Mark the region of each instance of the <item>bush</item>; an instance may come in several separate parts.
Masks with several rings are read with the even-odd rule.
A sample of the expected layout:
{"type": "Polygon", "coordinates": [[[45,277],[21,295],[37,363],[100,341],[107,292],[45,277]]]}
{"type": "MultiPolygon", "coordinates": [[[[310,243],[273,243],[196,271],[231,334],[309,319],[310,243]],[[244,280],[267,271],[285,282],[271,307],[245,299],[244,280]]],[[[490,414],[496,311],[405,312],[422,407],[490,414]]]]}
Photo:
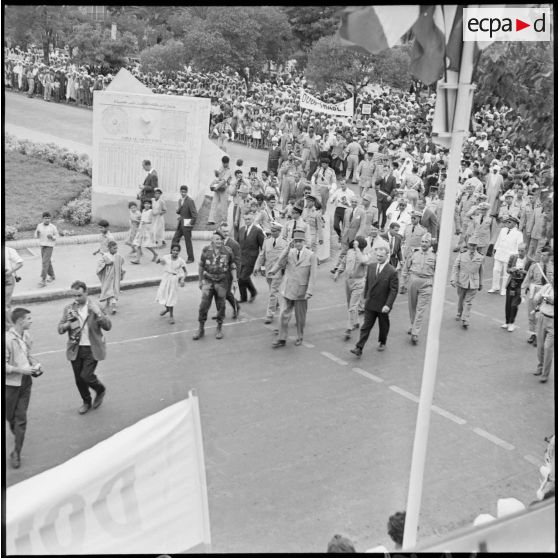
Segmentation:
{"type": "Polygon", "coordinates": [[[5,228],[5,240],[16,240],[18,231],[17,227],[8,225],[5,228]]]}
{"type": "Polygon", "coordinates": [[[78,226],[82,226],[90,223],[91,219],[91,188],[87,187],[76,199],[72,200],[62,207],[61,212],[61,217],[66,220],[78,226]]]}
{"type": "Polygon", "coordinates": [[[40,159],[64,168],[92,177],[92,171],[91,162],[87,154],[79,154],[60,147],[52,143],[47,144],[37,143],[27,140],[21,140],[10,134],[5,134],[5,149],[11,151],[16,151],[20,153],[31,157],[40,159]]]}

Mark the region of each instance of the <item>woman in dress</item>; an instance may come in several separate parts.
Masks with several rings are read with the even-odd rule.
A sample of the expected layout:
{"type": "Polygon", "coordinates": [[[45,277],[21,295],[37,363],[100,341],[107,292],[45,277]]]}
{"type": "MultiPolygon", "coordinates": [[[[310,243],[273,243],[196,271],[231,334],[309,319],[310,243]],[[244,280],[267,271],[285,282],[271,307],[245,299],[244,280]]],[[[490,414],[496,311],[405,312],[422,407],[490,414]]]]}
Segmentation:
{"type": "Polygon", "coordinates": [[[154,249],[155,245],[153,234],[153,224],[152,201],[146,199],[144,202],[144,209],[142,212],[138,231],[133,243],[136,249],[137,253],[136,259],[132,259],[130,263],[139,264],[142,254],[142,248],[145,248],[150,251],[153,255],[152,261],[156,261],[158,258],[157,254],[154,249]]]}
{"type": "Polygon", "coordinates": [[[154,241],[157,247],[161,247],[167,245],[164,239],[165,233],[165,223],[164,216],[166,212],[166,204],[162,197],[162,190],[157,187],[154,191],[154,198],[152,203],[153,221],[153,227],[154,241]]]}
{"type": "Polygon", "coordinates": [[[123,267],[124,259],[117,251],[118,247],[116,241],[110,240],[107,245],[109,251],[101,253],[101,257],[98,263],[96,272],[101,284],[100,303],[105,302],[104,311],[108,311],[109,307],[112,315],[116,312],[116,305],[120,291],[120,283],[126,273],[123,267]]]}
{"type": "Polygon", "coordinates": [[[178,284],[183,288],[185,278],[187,274],[186,263],[179,255],[180,249],[180,245],[172,245],[170,255],[166,255],[161,258],[157,258],[156,263],[164,265],[164,273],[156,295],[156,302],[166,307],[165,310],[161,311],[160,315],[163,316],[169,313],[169,324],[175,324],[173,313],[173,309],[177,301],[177,294],[178,284]]]}

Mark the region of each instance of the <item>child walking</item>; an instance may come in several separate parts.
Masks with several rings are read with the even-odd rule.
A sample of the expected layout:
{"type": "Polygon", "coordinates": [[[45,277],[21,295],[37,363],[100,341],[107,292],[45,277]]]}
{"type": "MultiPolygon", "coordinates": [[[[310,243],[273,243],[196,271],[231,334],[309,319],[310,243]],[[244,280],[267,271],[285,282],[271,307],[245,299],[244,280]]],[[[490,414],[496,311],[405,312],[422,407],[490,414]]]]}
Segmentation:
{"type": "Polygon", "coordinates": [[[157,254],[154,249],[155,244],[153,237],[153,217],[151,208],[152,204],[150,200],[144,200],[143,204],[144,208],[142,212],[139,227],[133,243],[137,251],[137,257],[130,262],[134,264],[139,264],[142,256],[142,247],[150,251],[153,255],[152,261],[156,261],[158,258],[157,254]]]}
{"type": "Polygon", "coordinates": [[[173,309],[177,301],[177,294],[178,284],[183,288],[185,278],[187,274],[186,263],[179,255],[180,249],[180,245],[172,245],[170,254],[157,259],[156,263],[164,265],[164,274],[157,292],[156,298],[156,302],[166,307],[165,310],[161,311],[159,315],[163,316],[169,313],[169,324],[175,324],[173,313],[173,309]]]}
{"type": "Polygon", "coordinates": [[[108,252],[101,252],[101,257],[98,263],[96,272],[101,282],[101,286],[100,303],[105,302],[104,311],[108,311],[109,307],[111,315],[116,313],[116,305],[120,291],[120,283],[126,273],[123,267],[124,259],[121,255],[117,253],[118,245],[113,239],[108,242],[108,252]]]}
{"type": "Polygon", "coordinates": [[[167,245],[164,239],[165,235],[165,223],[164,216],[167,210],[165,201],[162,197],[162,190],[157,187],[154,191],[155,198],[152,203],[153,221],[154,242],[158,248],[167,245]]]}
{"type": "Polygon", "coordinates": [[[52,255],[55,244],[58,237],[58,232],[56,226],[51,223],[51,214],[48,212],[43,212],[42,217],[43,221],[37,225],[35,233],[35,238],[39,239],[39,243],[41,247],[42,266],[41,275],[41,279],[38,285],[40,287],[45,287],[47,282],[55,281],[55,276],[52,264],[52,255]]]}
{"type": "Polygon", "coordinates": [[[101,219],[98,223],[100,230],[99,244],[99,248],[93,252],[93,255],[96,255],[100,253],[104,254],[108,252],[108,243],[115,240],[112,234],[109,230],[109,224],[107,220],[101,219]]]}
{"type": "Polygon", "coordinates": [[[139,211],[137,203],[134,201],[128,202],[129,216],[129,221],[130,227],[128,239],[125,244],[131,247],[131,254],[136,254],[136,249],[133,243],[136,236],[141,218],[141,212],[139,211]]]}

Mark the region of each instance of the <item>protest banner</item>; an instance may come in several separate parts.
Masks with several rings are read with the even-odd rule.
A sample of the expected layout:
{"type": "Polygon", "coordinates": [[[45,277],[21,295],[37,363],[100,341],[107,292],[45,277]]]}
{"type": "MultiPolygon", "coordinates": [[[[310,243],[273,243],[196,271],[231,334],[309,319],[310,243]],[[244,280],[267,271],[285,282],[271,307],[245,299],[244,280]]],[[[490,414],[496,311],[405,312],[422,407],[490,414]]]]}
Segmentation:
{"type": "Polygon", "coordinates": [[[6,494],[6,552],[11,555],[144,554],[180,553],[189,550],[207,550],[210,543],[208,505],[198,400],[191,391],[189,398],[148,417],[110,437],[62,464],[8,488],[6,494]]]}
{"type": "Polygon", "coordinates": [[[362,106],[362,110],[361,111],[363,115],[370,115],[371,113],[371,111],[372,105],[368,103],[364,103],[362,106]]]}
{"type": "Polygon", "coordinates": [[[337,103],[327,103],[320,100],[301,89],[300,96],[300,101],[299,103],[301,108],[311,110],[317,112],[341,116],[348,116],[352,117],[354,113],[354,100],[352,97],[344,101],[337,103]]]}

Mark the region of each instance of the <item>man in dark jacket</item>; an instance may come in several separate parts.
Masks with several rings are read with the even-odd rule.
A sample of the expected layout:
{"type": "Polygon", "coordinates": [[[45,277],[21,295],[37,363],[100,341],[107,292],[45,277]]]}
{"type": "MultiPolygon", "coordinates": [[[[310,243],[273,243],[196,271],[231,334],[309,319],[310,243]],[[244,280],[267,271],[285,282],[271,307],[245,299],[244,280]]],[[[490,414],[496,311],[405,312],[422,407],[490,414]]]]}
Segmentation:
{"type": "Polygon", "coordinates": [[[245,226],[240,229],[239,234],[240,256],[240,267],[238,276],[238,280],[240,295],[240,302],[247,302],[247,290],[251,294],[250,302],[253,302],[257,294],[257,290],[253,284],[251,277],[254,270],[255,264],[265,239],[265,235],[262,229],[257,225],[253,223],[253,215],[249,213],[244,216],[245,226]]]}
{"type": "Polygon", "coordinates": [[[393,266],[387,262],[389,250],[384,246],[380,246],[375,249],[377,263],[369,265],[364,291],[365,302],[364,307],[364,322],[361,328],[359,341],[350,352],[360,357],[377,318],[379,323],[378,351],[384,351],[390,326],[389,314],[398,293],[399,282],[397,272],[393,266]]]}
{"type": "Polygon", "coordinates": [[[188,256],[186,263],[194,263],[194,255],[191,235],[197,216],[197,211],[194,200],[188,196],[188,187],[185,185],[181,185],[180,190],[181,199],[178,202],[178,207],[176,212],[178,215],[177,229],[173,237],[171,245],[179,245],[183,235],[188,256]]]}

